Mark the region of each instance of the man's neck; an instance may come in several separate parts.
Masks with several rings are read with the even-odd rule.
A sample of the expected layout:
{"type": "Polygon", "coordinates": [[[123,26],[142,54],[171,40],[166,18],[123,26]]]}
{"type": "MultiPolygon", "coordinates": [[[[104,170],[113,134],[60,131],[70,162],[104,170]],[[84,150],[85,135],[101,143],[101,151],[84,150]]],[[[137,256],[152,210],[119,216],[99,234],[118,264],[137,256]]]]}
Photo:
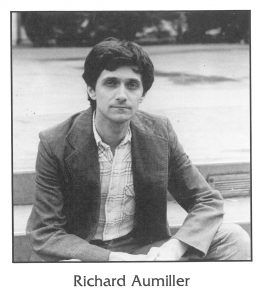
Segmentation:
{"type": "Polygon", "coordinates": [[[110,146],[114,153],[115,148],[119,145],[123,138],[125,137],[129,127],[129,122],[119,123],[108,122],[104,120],[103,121],[98,118],[97,119],[95,114],[95,123],[96,129],[101,138],[103,142],[110,146]]]}

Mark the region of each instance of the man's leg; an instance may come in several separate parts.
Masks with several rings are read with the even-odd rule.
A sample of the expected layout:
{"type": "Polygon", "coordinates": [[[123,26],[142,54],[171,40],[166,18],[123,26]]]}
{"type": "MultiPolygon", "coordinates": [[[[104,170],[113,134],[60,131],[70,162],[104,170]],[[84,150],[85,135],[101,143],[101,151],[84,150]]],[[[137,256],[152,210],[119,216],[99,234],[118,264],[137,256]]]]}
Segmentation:
{"type": "MultiPolygon", "coordinates": [[[[181,259],[182,261],[199,260],[250,260],[250,239],[246,231],[243,230],[239,225],[235,224],[222,224],[219,228],[213,240],[206,256],[202,257],[198,256],[195,251],[187,251],[185,255],[181,259]]],[[[169,240],[161,240],[153,243],[139,248],[135,250],[132,254],[147,254],[152,247],[159,247],[163,244],[169,240]]]]}
{"type": "Polygon", "coordinates": [[[245,230],[240,226],[236,224],[232,224],[224,223],[219,228],[217,232],[205,258],[205,260],[251,260],[250,240],[249,236],[245,230]]]}
{"type": "Polygon", "coordinates": [[[148,244],[144,246],[137,247],[135,251],[132,252],[132,254],[147,254],[153,246],[154,247],[159,247],[161,246],[171,238],[163,240],[162,240],[154,242],[150,244],[148,244]]]}

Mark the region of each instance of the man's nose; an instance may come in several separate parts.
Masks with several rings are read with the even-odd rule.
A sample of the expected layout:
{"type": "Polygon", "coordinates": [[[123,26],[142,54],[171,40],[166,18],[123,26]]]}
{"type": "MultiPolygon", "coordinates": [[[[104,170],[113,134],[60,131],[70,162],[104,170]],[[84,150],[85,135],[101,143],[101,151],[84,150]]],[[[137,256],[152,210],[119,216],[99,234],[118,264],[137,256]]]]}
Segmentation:
{"type": "Polygon", "coordinates": [[[123,102],[127,100],[127,92],[126,88],[124,84],[121,84],[118,89],[117,93],[116,98],[119,102],[123,102]]]}

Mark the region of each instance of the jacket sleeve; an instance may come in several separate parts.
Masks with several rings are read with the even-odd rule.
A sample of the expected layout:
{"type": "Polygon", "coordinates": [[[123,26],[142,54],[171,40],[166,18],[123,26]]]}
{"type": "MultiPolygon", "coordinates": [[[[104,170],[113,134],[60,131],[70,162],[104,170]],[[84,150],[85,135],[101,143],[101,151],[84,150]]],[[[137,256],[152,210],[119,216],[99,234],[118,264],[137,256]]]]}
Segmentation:
{"type": "Polygon", "coordinates": [[[202,256],[206,254],[215,234],[223,219],[223,202],[222,197],[218,191],[212,189],[195,166],[191,162],[189,158],[184,151],[178,140],[176,135],[169,121],[168,122],[169,148],[169,174],[168,189],[176,200],[188,213],[188,214],[182,225],[175,235],[174,237],[196,250],[198,254],[202,256]]]}
{"type": "Polygon", "coordinates": [[[90,244],[89,242],[75,235],[67,233],[64,229],[67,221],[63,212],[63,195],[60,180],[60,173],[57,161],[51,150],[47,141],[40,135],[40,140],[37,157],[36,166],[36,182],[35,201],[33,205],[32,211],[27,224],[27,233],[29,236],[33,250],[42,260],[49,261],[56,261],[66,259],[78,259],[84,261],[107,261],[109,256],[110,251],[104,249],[90,244]]]}

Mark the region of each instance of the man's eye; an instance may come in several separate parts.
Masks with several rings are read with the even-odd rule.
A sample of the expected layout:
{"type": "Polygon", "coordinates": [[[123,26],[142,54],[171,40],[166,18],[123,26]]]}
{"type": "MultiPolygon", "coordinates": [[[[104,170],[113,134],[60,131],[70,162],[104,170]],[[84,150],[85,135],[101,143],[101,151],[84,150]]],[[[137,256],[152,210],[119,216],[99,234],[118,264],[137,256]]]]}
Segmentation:
{"type": "Polygon", "coordinates": [[[117,81],[115,80],[109,79],[111,80],[108,80],[104,83],[108,86],[111,87],[116,85],[117,83],[117,81]]]}
{"type": "Polygon", "coordinates": [[[139,83],[137,82],[129,82],[127,85],[129,89],[135,89],[139,88],[139,83]]]}

